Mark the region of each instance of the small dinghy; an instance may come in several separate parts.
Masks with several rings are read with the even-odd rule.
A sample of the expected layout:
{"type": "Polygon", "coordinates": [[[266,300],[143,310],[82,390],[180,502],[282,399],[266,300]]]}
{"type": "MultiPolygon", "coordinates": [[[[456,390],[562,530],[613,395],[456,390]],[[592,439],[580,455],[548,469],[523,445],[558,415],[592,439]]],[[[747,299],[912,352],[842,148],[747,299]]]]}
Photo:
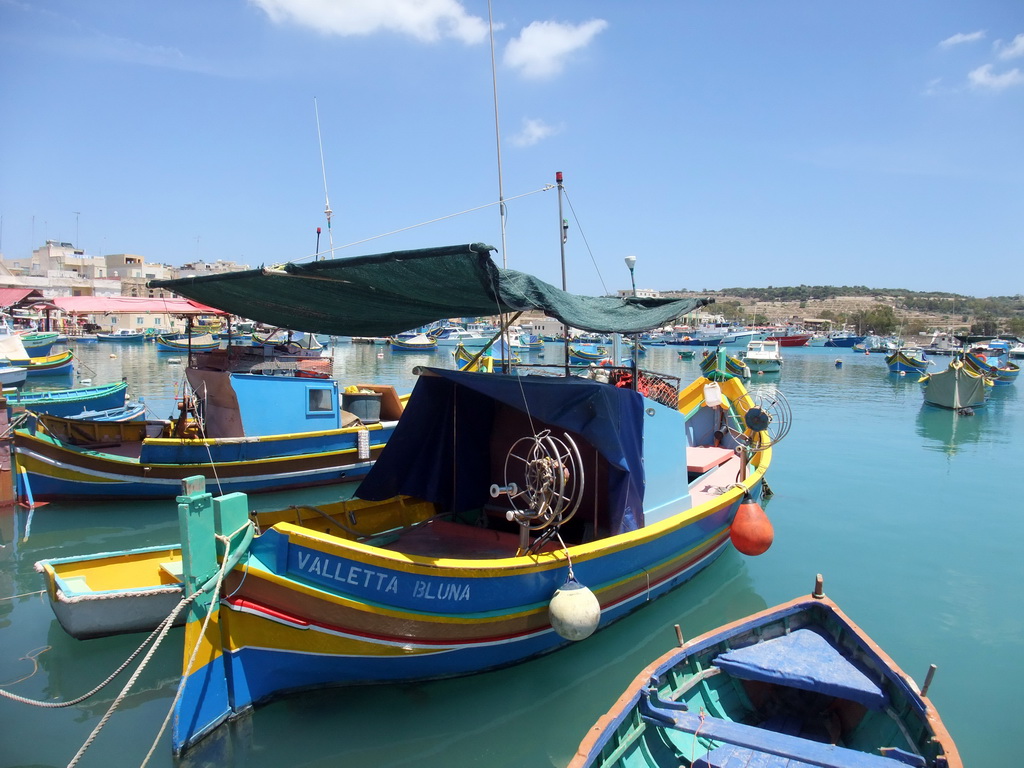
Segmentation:
{"type": "Polygon", "coordinates": [[[711,631],[667,653],[645,668],[606,714],[602,716],[583,741],[569,768],[720,768],[733,766],[851,768],[960,768],[964,763],[927,694],[934,666],[922,689],[823,593],[820,575],[812,595],[785,603],[711,631]]]}

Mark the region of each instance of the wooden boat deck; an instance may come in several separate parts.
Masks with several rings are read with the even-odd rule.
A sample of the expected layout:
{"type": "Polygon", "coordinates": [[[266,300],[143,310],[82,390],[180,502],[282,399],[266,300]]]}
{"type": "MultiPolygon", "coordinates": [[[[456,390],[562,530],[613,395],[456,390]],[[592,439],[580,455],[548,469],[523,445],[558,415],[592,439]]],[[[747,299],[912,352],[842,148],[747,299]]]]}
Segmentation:
{"type": "MultiPolygon", "coordinates": [[[[396,540],[380,546],[387,549],[405,554],[427,557],[482,559],[514,557],[519,550],[519,534],[498,530],[434,519],[421,525],[415,526],[400,533],[396,540]]],[[[558,544],[549,542],[540,551],[556,551],[560,548],[558,544]]]]}

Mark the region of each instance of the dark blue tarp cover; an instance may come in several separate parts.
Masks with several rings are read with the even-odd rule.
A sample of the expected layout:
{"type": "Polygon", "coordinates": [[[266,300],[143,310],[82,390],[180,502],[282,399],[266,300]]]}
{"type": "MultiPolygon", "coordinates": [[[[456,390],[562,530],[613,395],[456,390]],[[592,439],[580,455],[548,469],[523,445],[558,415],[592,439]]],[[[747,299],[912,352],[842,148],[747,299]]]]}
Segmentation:
{"type": "Polygon", "coordinates": [[[715,665],[737,678],[774,683],[852,700],[876,710],[883,708],[888,700],[883,690],[860,669],[842,655],[825,636],[812,629],[798,629],[786,635],[721,654],[714,661],[715,665]]]}
{"type": "Polygon", "coordinates": [[[570,433],[592,445],[609,464],[608,483],[609,530],[614,534],[643,527],[643,397],[634,391],[584,379],[475,373],[430,368],[419,379],[395,431],[355,495],[366,500],[382,500],[401,494],[421,498],[456,512],[476,509],[491,501],[489,491],[491,483],[503,483],[505,478],[492,476],[490,441],[496,411],[501,404],[529,413],[535,421],[534,428],[524,421],[524,437],[540,430],[538,421],[570,433]]]}

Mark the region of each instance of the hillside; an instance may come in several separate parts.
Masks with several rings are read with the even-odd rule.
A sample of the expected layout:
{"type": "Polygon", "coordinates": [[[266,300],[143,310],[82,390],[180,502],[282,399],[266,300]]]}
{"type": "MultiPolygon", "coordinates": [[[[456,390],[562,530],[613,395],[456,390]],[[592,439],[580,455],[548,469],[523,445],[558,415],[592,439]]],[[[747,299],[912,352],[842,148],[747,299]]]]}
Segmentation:
{"type": "Polygon", "coordinates": [[[731,288],[715,291],[672,291],[661,294],[667,296],[703,296],[716,298],[715,311],[728,319],[748,323],[798,323],[810,319],[829,319],[838,325],[849,324],[884,334],[900,331],[961,330],[982,333],[1010,333],[1024,337],[1024,295],[978,298],[948,293],[918,292],[901,289],[879,289],[862,286],[802,286],[793,287],[731,288]]]}

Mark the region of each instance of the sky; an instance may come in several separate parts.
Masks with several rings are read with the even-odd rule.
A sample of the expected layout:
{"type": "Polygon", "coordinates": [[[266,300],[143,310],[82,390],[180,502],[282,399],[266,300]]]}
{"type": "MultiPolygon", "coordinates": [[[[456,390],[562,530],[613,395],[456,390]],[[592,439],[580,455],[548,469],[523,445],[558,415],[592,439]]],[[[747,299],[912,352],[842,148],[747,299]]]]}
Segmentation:
{"type": "Polygon", "coordinates": [[[90,254],[131,253],[162,264],[224,260],[255,266],[472,242],[494,245],[494,261],[582,294],[599,295],[631,287],[624,257],[635,254],[635,287],[666,291],[802,285],[850,285],[995,296],[1024,294],[1024,4],[1019,0],[636,0],[364,0],[181,0],[159,3],[119,0],[0,0],[0,248],[7,259],[26,258],[47,239],[72,242],[90,254]],[[505,199],[504,227],[496,202],[505,199]]]}

